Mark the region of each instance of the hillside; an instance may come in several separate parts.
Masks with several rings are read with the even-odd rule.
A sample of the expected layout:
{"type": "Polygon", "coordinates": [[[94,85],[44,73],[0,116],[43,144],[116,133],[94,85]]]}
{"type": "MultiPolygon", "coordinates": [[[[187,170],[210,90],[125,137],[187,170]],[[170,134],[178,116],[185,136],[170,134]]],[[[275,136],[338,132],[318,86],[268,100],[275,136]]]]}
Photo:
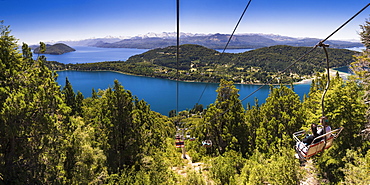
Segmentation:
{"type": "MultiPolygon", "coordinates": [[[[181,45],[180,50],[180,58],[178,68],[176,61],[176,47],[172,46],[164,48],[153,49],[141,54],[130,57],[126,62],[107,62],[83,64],[68,64],[67,66],[62,64],[53,64],[52,69],[98,70],[109,70],[118,71],[135,75],[139,75],[160,78],[177,79],[177,69],[179,69],[179,79],[183,81],[218,82],[222,79],[232,80],[236,83],[245,83],[250,84],[263,83],[275,76],[311,48],[303,47],[281,46],[283,45],[262,48],[238,54],[225,53],[221,55],[221,53],[212,49],[197,45],[181,45]]],[[[280,82],[287,83],[300,81],[305,78],[310,77],[317,72],[324,70],[324,65],[325,57],[323,51],[317,49],[294,66],[288,71],[280,77],[280,82]]],[[[337,67],[349,65],[353,60],[352,56],[357,52],[343,49],[329,49],[330,67],[337,67]]],[[[272,83],[279,83],[276,80],[272,83]]]]}
{"type": "MultiPolygon", "coordinates": [[[[172,110],[167,117],[151,110],[150,104],[127,89],[116,79],[112,85],[107,84],[106,89],[92,90],[92,96],[85,98],[80,91],[75,91],[67,77],[63,88],[55,81],[58,75],[47,67],[44,56],[34,60],[30,49],[27,44],[23,44],[21,52],[17,43],[18,39],[10,35],[9,27],[0,25],[0,184],[108,184],[138,184],[169,185],[210,184],[214,185],[227,184],[239,185],[252,184],[370,184],[370,141],[359,133],[369,122],[368,107],[363,98],[369,91],[369,79],[363,77],[370,75],[362,66],[368,66],[369,54],[365,51],[355,61],[362,64],[356,73],[362,76],[345,81],[338,76],[331,78],[329,87],[324,87],[327,81],[325,75],[317,75],[308,95],[301,99],[291,86],[271,86],[269,95],[262,104],[255,98],[255,105],[246,104],[240,98],[239,91],[232,81],[221,80],[214,97],[214,102],[207,105],[195,104],[193,109],[180,111],[172,110]],[[335,137],[335,141],[324,138],[326,148],[331,141],[333,146],[313,156],[306,163],[294,158],[295,132],[306,129],[313,123],[317,123],[323,114],[330,120],[324,122],[332,128],[344,128],[339,137],[335,137]]],[[[180,70],[182,77],[197,71],[210,68],[199,73],[211,79],[221,77],[229,78],[235,75],[232,66],[247,59],[254,63],[270,65],[269,60],[286,62],[310,48],[298,48],[287,46],[276,46],[239,54],[222,55],[214,50],[195,45],[181,45],[181,60],[184,69],[180,70]],[[185,70],[189,62],[193,70],[185,70]],[[255,58],[250,58],[251,52],[255,58]]],[[[122,70],[137,72],[144,75],[158,73],[160,69],[167,70],[169,76],[174,75],[172,65],[175,60],[174,54],[175,46],[162,49],[152,50],[132,58],[130,62],[109,62],[94,64],[68,65],[49,63],[67,69],[122,70]]],[[[346,64],[349,50],[329,50],[332,65],[346,64]]],[[[318,49],[301,64],[296,66],[304,68],[306,63],[314,64],[313,69],[322,69],[322,52],[318,49]]],[[[269,73],[262,71],[263,67],[251,67],[250,71],[239,68],[243,75],[269,73]]],[[[175,92],[183,97],[195,95],[193,94],[175,92]]],[[[176,101],[170,98],[162,103],[164,105],[176,101]]],[[[169,93],[162,91],[150,91],[154,96],[160,93],[169,93]]],[[[301,132],[303,137],[310,132],[301,132]]]]}
{"type": "MultiPolygon", "coordinates": [[[[252,48],[259,48],[277,45],[304,46],[312,46],[318,43],[322,39],[312,38],[296,38],[276,35],[258,34],[240,34],[238,35],[234,35],[228,47],[229,49],[252,48]]],[[[106,42],[102,41],[96,42],[97,43],[92,45],[98,47],[113,48],[136,48],[145,49],[162,48],[174,45],[176,45],[176,38],[174,35],[164,34],[151,34],[148,35],[133,37],[129,39],[125,39],[115,42],[106,42]]],[[[195,44],[204,46],[209,48],[216,49],[223,49],[225,46],[230,36],[229,34],[216,34],[202,35],[196,34],[192,35],[188,35],[182,34],[180,40],[181,44],[195,44]]],[[[326,44],[330,44],[332,48],[339,48],[360,47],[364,46],[358,42],[352,42],[333,40],[329,40],[326,44]]]]}
{"type": "MultiPolygon", "coordinates": [[[[58,44],[50,45],[46,45],[46,51],[43,53],[46,54],[59,55],[70,52],[76,51],[76,50],[65,44],[61,43],[56,43],[58,44]]],[[[42,54],[40,52],[40,48],[38,47],[34,49],[34,53],[38,54],[42,54]]]]}

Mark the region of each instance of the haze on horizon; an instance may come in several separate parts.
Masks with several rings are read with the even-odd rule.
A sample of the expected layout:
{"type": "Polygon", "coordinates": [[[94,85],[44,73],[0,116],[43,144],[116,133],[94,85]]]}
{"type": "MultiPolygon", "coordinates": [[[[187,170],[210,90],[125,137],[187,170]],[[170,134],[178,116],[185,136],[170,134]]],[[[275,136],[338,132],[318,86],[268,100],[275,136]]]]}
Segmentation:
{"type": "MultiPolygon", "coordinates": [[[[159,0],[155,1],[145,0],[55,0],[51,1],[45,0],[34,1],[24,0],[0,0],[0,6],[4,7],[0,13],[0,20],[4,20],[4,25],[9,25],[13,35],[21,41],[30,44],[36,44],[41,41],[46,42],[64,40],[79,40],[91,38],[102,38],[108,36],[114,37],[143,35],[150,32],[157,33],[176,31],[176,0],[159,0]]],[[[307,1],[285,0],[252,0],[251,4],[235,34],[253,33],[274,34],[285,36],[298,37],[325,38],[366,5],[369,1],[361,0],[352,1],[344,0],[315,0],[307,1]]],[[[192,0],[181,0],[180,5],[180,31],[186,33],[214,34],[215,33],[230,34],[233,30],[248,1],[249,0],[204,0],[200,1],[192,0]]],[[[369,7],[330,39],[337,40],[359,40],[360,25],[364,24],[370,13],[369,7]]]]}

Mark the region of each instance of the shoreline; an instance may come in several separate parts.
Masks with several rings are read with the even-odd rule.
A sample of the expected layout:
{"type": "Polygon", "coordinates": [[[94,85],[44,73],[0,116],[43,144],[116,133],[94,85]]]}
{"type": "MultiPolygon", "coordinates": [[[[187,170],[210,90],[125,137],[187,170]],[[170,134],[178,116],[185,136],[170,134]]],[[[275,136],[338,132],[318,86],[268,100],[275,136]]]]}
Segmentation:
{"type": "MultiPolygon", "coordinates": [[[[53,70],[57,72],[58,71],[103,71],[114,72],[127,75],[142,77],[155,78],[157,77],[155,77],[140,75],[136,75],[120,71],[108,70],[71,70],[65,69],[67,70],[53,70]]],[[[330,76],[336,76],[337,71],[338,72],[339,76],[344,79],[348,79],[348,75],[349,77],[351,74],[332,69],[329,69],[330,76]]],[[[298,82],[294,82],[293,85],[307,84],[311,84],[313,82],[311,81],[315,79],[314,77],[312,78],[310,78],[302,80],[298,82]]],[[[273,84],[255,83],[235,83],[233,84],[246,85],[281,85],[279,84],[273,84]]],[[[185,81],[183,80],[179,80],[179,82],[198,83],[212,83],[217,84],[219,83],[211,82],[203,82],[191,80],[185,81]]],[[[156,78],[159,79],[165,79],[175,81],[177,80],[165,78],[156,78]]],[[[289,84],[282,84],[285,85],[291,85],[289,84]]],[[[326,75],[326,72],[325,73],[326,75]]]]}
{"type": "MultiPolygon", "coordinates": [[[[346,80],[348,79],[348,75],[349,76],[352,74],[343,72],[333,69],[329,69],[329,73],[331,77],[336,76],[336,73],[338,73],[341,78],[346,80]]],[[[296,84],[308,84],[312,83],[312,80],[316,79],[314,78],[308,78],[310,79],[306,79],[299,82],[293,83],[296,84]]],[[[326,75],[326,70],[325,73],[326,75]]]]}

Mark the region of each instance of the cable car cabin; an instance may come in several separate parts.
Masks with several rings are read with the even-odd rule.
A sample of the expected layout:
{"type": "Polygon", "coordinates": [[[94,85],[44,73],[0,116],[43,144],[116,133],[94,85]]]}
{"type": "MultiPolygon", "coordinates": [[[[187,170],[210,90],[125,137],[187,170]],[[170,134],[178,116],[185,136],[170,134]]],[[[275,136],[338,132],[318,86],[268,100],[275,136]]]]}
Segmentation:
{"type": "Polygon", "coordinates": [[[212,146],[212,141],[210,140],[204,140],[203,142],[202,140],[202,145],[207,148],[212,146]]]}
{"type": "Polygon", "coordinates": [[[191,136],[190,133],[187,133],[186,135],[186,139],[187,137],[188,139],[192,137],[191,136]]]}
{"type": "Polygon", "coordinates": [[[306,133],[306,131],[300,131],[293,134],[293,137],[296,142],[296,144],[295,149],[300,159],[306,160],[307,159],[321,152],[326,149],[330,148],[332,146],[334,139],[336,139],[340,133],[343,129],[343,127],[340,127],[340,128],[319,136],[315,138],[314,139],[311,143],[306,145],[306,144],[302,142],[303,141],[299,139],[300,136],[304,136],[306,133]]]}
{"type": "Polygon", "coordinates": [[[178,140],[175,141],[176,148],[183,148],[184,146],[184,141],[178,140]]]}

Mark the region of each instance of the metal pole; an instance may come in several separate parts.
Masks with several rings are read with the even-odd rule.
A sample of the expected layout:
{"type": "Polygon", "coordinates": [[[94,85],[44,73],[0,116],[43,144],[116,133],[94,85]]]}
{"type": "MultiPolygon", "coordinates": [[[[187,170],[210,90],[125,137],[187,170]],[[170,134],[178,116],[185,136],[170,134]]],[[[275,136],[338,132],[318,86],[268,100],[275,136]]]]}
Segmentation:
{"type": "Polygon", "coordinates": [[[183,154],[183,159],[187,159],[186,154],[185,143],[185,139],[184,135],[185,131],[184,130],[186,129],[182,128],[182,139],[184,143],[182,150],[183,154]]]}
{"type": "Polygon", "coordinates": [[[180,12],[180,0],[177,0],[177,41],[176,62],[177,67],[176,74],[176,107],[176,115],[178,115],[179,109],[179,82],[178,84],[179,78],[179,52],[180,38],[180,27],[179,22],[180,12]]]}
{"type": "Polygon", "coordinates": [[[324,104],[325,100],[325,96],[329,88],[330,82],[330,75],[329,60],[328,53],[326,47],[329,47],[329,45],[323,44],[322,42],[321,47],[323,47],[324,51],[325,51],[326,59],[327,81],[326,86],[322,95],[321,102],[322,112],[322,116],[325,116],[325,108],[324,104]]]}

